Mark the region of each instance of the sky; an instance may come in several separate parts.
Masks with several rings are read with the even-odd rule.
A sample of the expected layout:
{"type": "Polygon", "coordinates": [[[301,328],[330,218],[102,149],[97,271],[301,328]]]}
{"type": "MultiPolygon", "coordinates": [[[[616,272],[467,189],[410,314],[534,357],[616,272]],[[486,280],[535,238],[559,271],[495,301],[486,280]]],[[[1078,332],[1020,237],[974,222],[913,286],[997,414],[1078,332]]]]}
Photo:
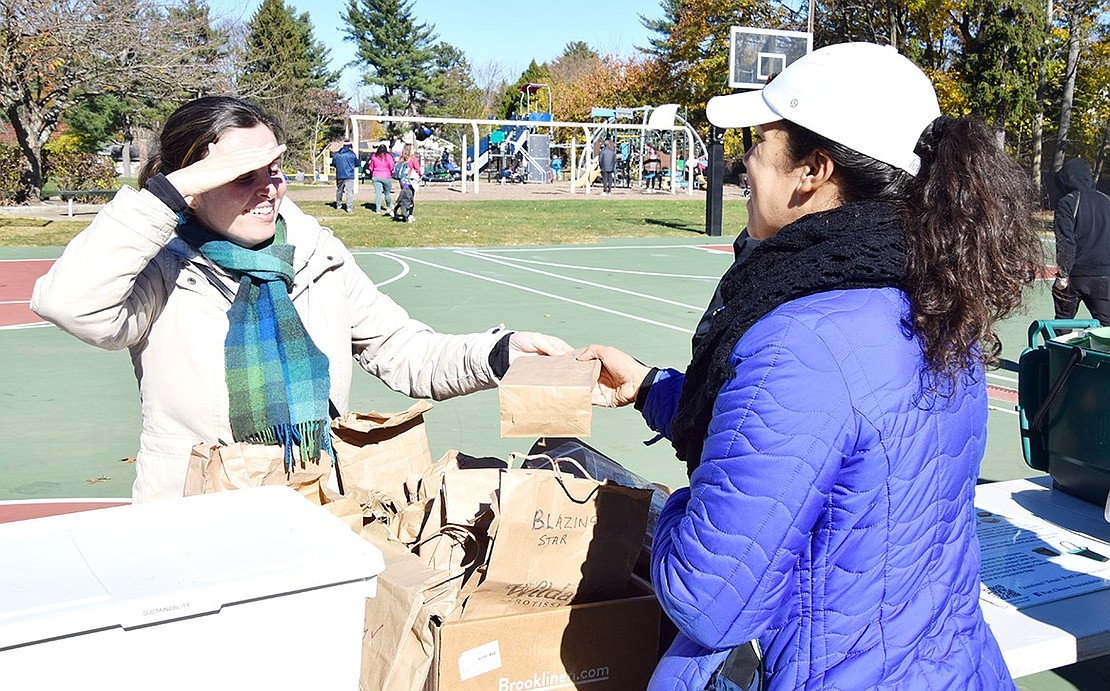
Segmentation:
{"type": "MultiPolygon", "coordinates": [[[[658,0],[521,0],[501,2],[486,0],[414,0],[410,8],[417,22],[433,25],[440,40],[454,45],[466,55],[473,69],[482,70],[494,62],[502,66],[505,81],[514,81],[533,59],[539,64],[557,58],[571,41],[583,41],[600,53],[627,56],[635,55],[637,47],[647,45],[650,32],[639,22],[641,13],[652,19],[662,18],[663,10],[658,0]]],[[[331,69],[338,70],[356,57],[354,43],[344,40],[342,15],[348,6],[348,0],[286,0],[286,4],[310,15],[315,37],[329,48],[331,69]]],[[[228,18],[249,22],[262,0],[209,0],[212,19],[228,18]]],[[[358,69],[344,70],[339,87],[351,96],[360,80],[358,69]]]]}

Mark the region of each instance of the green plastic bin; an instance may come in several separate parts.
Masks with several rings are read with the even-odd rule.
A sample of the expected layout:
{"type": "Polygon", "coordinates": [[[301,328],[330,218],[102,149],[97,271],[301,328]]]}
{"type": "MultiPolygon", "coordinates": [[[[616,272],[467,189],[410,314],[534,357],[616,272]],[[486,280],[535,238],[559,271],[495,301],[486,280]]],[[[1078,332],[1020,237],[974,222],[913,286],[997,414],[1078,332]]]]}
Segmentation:
{"type": "Polygon", "coordinates": [[[1098,327],[1099,322],[1091,320],[1045,320],[1033,322],[1029,329],[1029,346],[1022,354],[1019,361],[1018,409],[1024,459],[1030,467],[1050,473],[1056,488],[1101,506],[1105,504],[1110,490],[1110,353],[1091,349],[1085,330],[1098,327]],[[1073,336],[1066,340],[1054,340],[1063,330],[1075,330],[1073,336]]]}

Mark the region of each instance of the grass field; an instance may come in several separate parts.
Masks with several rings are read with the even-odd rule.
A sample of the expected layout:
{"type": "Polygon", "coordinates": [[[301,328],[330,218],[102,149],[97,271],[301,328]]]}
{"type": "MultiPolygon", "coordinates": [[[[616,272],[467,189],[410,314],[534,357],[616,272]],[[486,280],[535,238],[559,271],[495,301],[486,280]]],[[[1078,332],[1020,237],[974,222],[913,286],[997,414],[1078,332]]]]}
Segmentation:
{"type": "MultiPolygon", "coordinates": [[[[352,214],[338,213],[329,202],[309,200],[296,202],[304,211],[316,217],[350,247],[479,246],[566,244],[583,244],[609,238],[694,238],[705,235],[705,203],[703,198],[660,196],[625,199],[569,198],[553,199],[420,201],[417,209],[418,222],[411,224],[396,223],[385,217],[373,215],[365,196],[360,199],[362,206],[352,214]]],[[[90,217],[77,220],[22,217],[14,214],[0,218],[0,247],[39,247],[62,246],[89,223],[90,217]]],[[[729,220],[728,242],[742,226],[747,216],[744,200],[726,198],[723,213],[729,220]]],[[[294,189],[289,198],[299,199],[294,189]]]]}

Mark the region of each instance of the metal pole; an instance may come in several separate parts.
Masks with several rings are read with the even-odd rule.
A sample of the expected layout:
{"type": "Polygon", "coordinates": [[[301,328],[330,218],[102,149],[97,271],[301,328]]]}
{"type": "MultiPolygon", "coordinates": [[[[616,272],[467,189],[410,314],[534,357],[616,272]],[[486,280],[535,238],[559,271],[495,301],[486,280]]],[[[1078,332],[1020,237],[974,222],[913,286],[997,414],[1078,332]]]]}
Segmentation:
{"type": "Polygon", "coordinates": [[[570,144],[569,170],[570,174],[570,191],[572,195],[576,192],[577,160],[577,148],[576,139],[572,136],[570,144]]]}
{"type": "Polygon", "coordinates": [[[585,158],[584,179],[584,194],[590,195],[591,181],[590,177],[592,170],[592,157],[594,141],[594,136],[587,126],[586,131],[585,158]]]}
{"type": "Polygon", "coordinates": [[[705,226],[707,235],[716,237],[722,235],[723,180],[724,172],[723,147],[723,140],[724,130],[710,124],[707,142],[708,153],[706,209],[705,226]]]}
{"type": "Polygon", "coordinates": [[[475,195],[479,194],[479,171],[478,160],[480,145],[479,129],[476,122],[471,122],[474,145],[474,152],[472,164],[473,174],[472,180],[473,186],[473,190],[475,195]]]}
{"type": "Polygon", "coordinates": [[[361,157],[357,155],[360,149],[359,144],[359,129],[357,119],[351,118],[351,136],[358,161],[353,185],[352,198],[356,199],[359,192],[360,175],[359,174],[362,164],[361,157]]]}
{"type": "Polygon", "coordinates": [[[692,197],[694,188],[694,171],[696,158],[693,147],[693,138],[691,132],[687,130],[687,151],[685,163],[684,173],[687,180],[687,195],[692,197]]]}

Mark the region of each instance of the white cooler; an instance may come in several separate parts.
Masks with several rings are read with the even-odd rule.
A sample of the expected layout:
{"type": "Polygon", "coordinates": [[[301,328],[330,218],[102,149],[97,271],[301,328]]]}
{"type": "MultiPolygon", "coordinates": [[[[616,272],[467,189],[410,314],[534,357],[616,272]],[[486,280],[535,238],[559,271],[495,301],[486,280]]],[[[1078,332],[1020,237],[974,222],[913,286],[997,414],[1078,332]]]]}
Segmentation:
{"type": "Polygon", "coordinates": [[[381,553],[331,514],[284,487],[264,487],[0,524],[0,688],[22,691],[32,689],[242,691],[286,689],[357,690],[366,598],[372,596],[383,564],[381,553]]]}

